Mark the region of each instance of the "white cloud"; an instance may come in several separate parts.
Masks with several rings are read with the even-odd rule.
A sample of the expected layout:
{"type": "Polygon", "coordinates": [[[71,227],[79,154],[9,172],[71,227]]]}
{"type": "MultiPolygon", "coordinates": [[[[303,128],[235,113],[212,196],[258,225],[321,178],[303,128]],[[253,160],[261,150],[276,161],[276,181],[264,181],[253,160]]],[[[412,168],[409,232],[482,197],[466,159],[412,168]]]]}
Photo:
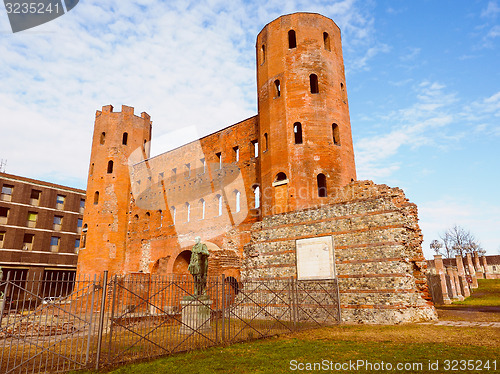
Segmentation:
{"type": "Polygon", "coordinates": [[[56,20],[24,32],[11,34],[7,17],[0,17],[0,28],[3,32],[0,42],[0,110],[4,113],[0,125],[4,133],[0,157],[8,160],[7,172],[64,183],[76,180],[79,187],[85,187],[94,114],[102,105],[113,104],[119,111],[122,104],[135,107],[137,113],[144,111],[151,115],[153,122],[153,138],[181,127],[196,126],[200,135],[210,133],[256,114],[255,53],[255,38],[263,26],[282,14],[298,11],[314,11],[332,18],[342,28],[344,43],[357,47],[352,54],[361,52],[369,57],[374,55],[369,51],[372,35],[373,21],[365,2],[350,0],[335,1],[317,0],[264,1],[248,2],[241,0],[206,0],[197,2],[141,0],[80,1],[72,11],[56,20]]]}
{"type": "Polygon", "coordinates": [[[487,6],[481,13],[481,17],[490,18],[495,18],[500,12],[500,7],[497,2],[498,1],[489,1],[487,6]]]}
{"type": "Polygon", "coordinates": [[[399,169],[399,161],[395,161],[394,157],[404,147],[415,149],[425,146],[434,145],[440,142],[453,140],[444,136],[436,137],[436,131],[440,131],[454,121],[454,116],[451,111],[451,107],[457,100],[455,94],[447,93],[445,85],[425,81],[414,87],[415,93],[415,103],[409,107],[393,111],[378,118],[379,122],[384,124],[383,128],[389,129],[384,133],[364,137],[357,141],[355,146],[358,175],[361,179],[377,179],[382,176],[386,177],[399,169]]]}

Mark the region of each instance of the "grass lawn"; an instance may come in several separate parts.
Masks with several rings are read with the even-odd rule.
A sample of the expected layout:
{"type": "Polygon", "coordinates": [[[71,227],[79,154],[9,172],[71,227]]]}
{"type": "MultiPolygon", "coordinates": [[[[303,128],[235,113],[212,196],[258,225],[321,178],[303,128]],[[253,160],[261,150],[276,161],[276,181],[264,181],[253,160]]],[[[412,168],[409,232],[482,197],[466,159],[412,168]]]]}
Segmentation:
{"type": "MultiPolygon", "coordinates": [[[[311,370],[299,370],[301,364],[323,364],[330,371],[330,361],[332,365],[366,360],[373,364],[384,362],[393,365],[393,373],[443,373],[448,360],[470,360],[474,360],[475,365],[489,361],[490,370],[472,371],[462,370],[454,371],[461,373],[486,372],[500,372],[500,336],[499,329],[488,327],[452,327],[428,325],[410,324],[393,326],[355,325],[338,326],[307,331],[291,335],[215,348],[175,355],[153,361],[125,366],[109,371],[114,374],[130,374],[142,373],[146,374],[181,373],[269,373],[312,372],[311,370]],[[409,365],[406,370],[397,370],[397,363],[409,365]],[[437,370],[429,370],[429,362],[439,365],[437,370]],[[497,370],[492,369],[496,359],[497,370]]],[[[389,370],[366,370],[359,366],[359,372],[386,372],[389,370]]],[[[356,372],[348,369],[336,372],[356,372]]]]}
{"type": "Polygon", "coordinates": [[[453,303],[455,305],[485,306],[496,306],[500,307],[500,279],[478,279],[479,289],[472,290],[471,296],[462,301],[458,301],[453,303]]]}

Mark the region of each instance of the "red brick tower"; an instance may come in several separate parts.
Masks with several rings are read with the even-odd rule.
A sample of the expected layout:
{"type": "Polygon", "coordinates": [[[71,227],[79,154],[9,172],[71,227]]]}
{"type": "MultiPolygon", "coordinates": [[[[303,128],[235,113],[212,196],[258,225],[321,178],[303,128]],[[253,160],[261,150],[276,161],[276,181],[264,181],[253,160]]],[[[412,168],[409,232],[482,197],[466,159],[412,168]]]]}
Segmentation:
{"type": "Polygon", "coordinates": [[[262,211],[263,216],[295,210],[320,204],[329,196],[335,195],[335,189],[349,183],[356,176],[341,43],[340,29],[332,20],[318,14],[296,13],[278,18],[264,27],[257,37],[257,76],[259,123],[259,144],[261,161],[262,211]]]}
{"type": "Polygon", "coordinates": [[[147,113],[143,112],[140,117],[134,115],[134,108],[122,105],[122,112],[113,112],[113,107],[109,104],[96,113],[86,197],[86,205],[83,221],[83,232],[77,270],[78,274],[93,274],[108,270],[113,274],[121,274],[125,256],[130,196],[131,191],[128,159],[132,152],[139,150],[145,158],[149,158],[149,146],[151,138],[151,124],[150,117],[147,113]]]}

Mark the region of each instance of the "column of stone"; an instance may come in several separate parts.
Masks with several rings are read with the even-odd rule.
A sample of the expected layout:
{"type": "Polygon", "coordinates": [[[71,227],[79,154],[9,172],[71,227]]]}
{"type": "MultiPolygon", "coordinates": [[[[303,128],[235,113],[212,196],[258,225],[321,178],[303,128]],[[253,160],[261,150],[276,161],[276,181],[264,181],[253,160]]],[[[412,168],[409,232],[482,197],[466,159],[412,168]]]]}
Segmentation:
{"type": "Polygon", "coordinates": [[[458,255],[456,257],[457,270],[461,286],[463,296],[466,298],[470,296],[470,292],[469,285],[467,281],[464,267],[462,257],[458,255]]]}
{"type": "Polygon", "coordinates": [[[476,275],[477,279],[484,279],[484,274],[480,264],[478,252],[474,250],[473,255],[473,261],[476,272],[476,275]]]}
{"type": "Polygon", "coordinates": [[[472,280],[472,284],[471,288],[478,288],[478,284],[475,270],[473,265],[471,253],[466,253],[467,266],[469,273],[470,276],[472,280]]]}
{"type": "Polygon", "coordinates": [[[486,279],[493,279],[493,277],[488,268],[487,260],[485,256],[481,256],[480,261],[482,264],[484,271],[485,280],[486,279]]]}
{"type": "Polygon", "coordinates": [[[450,278],[450,286],[451,298],[454,299],[458,299],[457,293],[456,290],[454,277],[453,272],[453,270],[451,266],[447,266],[446,268],[446,272],[450,278]]]}
{"type": "Polygon", "coordinates": [[[441,285],[441,289],[443,301],[443,304],[451,304],[451,301],[448,295],[448,289],[447,287],[445,271],[443,262],[442,257],[441,255],[434,255],[434,260],[436,272],[439,276],[441,285]]]}
{"type": "Polygon", "coordinates": [[[453,283],[454,281],[457,297],[460,301],[464,300],[464,296],[463,296],[460,284],[459,276],[457,267],[451,267],[453,276],[452,281],[453,283]]]}

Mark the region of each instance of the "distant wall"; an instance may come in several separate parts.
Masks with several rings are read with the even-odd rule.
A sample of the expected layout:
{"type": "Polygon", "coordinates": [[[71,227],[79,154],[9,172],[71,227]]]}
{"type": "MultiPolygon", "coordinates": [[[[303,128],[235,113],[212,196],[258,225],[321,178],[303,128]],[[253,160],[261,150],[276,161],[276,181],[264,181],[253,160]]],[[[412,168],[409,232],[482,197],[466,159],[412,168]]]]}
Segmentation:
{"type": "Polygon", "coordinates": [[[296,240],[327,235],[332,235],[334,241],[335,263],[339,283],[342,320],[346,322],[387,323],[412,322],[436,318],[436,313],[432,303],[425,276],[426,263],[421,248],[422,237],[418,222],[416,205],[407,200],[402,190],[381,185],[376,185],[369,181],[358,181],[337,190],[335,195],[326,200],[325,204],[316,208],[266,217],[262,221],[254,224],[252,240],[244,249],[242,276],[249,278],[283,278],[296,276],[296,240]]]}

